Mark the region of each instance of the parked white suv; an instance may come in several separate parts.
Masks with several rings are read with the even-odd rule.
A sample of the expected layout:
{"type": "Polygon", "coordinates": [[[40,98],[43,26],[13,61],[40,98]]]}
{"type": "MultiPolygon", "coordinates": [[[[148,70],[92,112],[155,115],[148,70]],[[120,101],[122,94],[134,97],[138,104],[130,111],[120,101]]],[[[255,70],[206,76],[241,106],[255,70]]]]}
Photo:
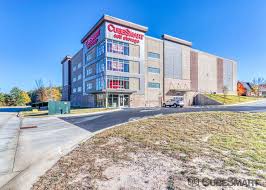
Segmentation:
{"type": "Polygon", "coordinates": [[[169,100],[164,103],[163,102],[163,107],[168,107],[166,106],[173,107],[171,106],[176,107],[178,106],[182,108],[184,105],[183,96],[177,96],[169,100]]]}

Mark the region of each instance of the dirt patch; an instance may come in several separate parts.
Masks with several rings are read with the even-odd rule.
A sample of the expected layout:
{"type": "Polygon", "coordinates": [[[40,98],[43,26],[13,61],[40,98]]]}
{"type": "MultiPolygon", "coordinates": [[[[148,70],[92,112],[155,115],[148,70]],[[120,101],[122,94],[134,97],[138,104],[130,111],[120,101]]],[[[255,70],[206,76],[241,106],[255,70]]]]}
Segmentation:
{"type": "MultiPolygon", "coordinates": [[[[95,136],[81,145],[66,156],[60,159],[58,163],[39,179],[32,189],[99,189],[103,190],[116,189],[195,189],[195,187],[188,183],[188,179],[195,178],[203,179],[205,177],[212,179],[233,177],[239,179],[255,179],[259,181],[258,187],[266,187],[266,151],[266,114],[214,112],[208,113],[203,113],[175,114],[167,116],[157,117],[132,123],[108,130],[95,136]]],[[[206,187],[201,184],[196,189],[222,189],[219,187],[210,186],[206,187]]],[[[238,187],[230,187],[230,189],[241,189],[238,187]]],[[[240,187],[245,189],[248,187],[240,187]]]]}

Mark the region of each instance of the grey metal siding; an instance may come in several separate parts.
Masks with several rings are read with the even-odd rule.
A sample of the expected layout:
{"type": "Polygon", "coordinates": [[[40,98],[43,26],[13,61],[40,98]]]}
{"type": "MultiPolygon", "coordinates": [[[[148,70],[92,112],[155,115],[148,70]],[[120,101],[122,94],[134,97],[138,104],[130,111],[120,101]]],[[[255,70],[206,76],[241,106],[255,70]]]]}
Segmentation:
{"type": "Polygon", "coordinates": [[[165,48],[164,46],[165,64],[165,78],[182,79],[182,50],[180,45],[172,42],[166,41],[164,43],[165,48]]]}

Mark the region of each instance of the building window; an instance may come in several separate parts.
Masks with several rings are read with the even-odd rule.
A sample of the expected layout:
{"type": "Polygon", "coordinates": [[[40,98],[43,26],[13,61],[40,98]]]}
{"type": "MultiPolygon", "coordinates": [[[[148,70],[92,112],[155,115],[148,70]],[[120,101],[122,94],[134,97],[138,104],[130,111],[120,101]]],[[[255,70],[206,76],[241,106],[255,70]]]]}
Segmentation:
{"type": "Polygon", "coordinates": [[[93,83],[90,82],[86,83],[86,88],[87,90],[91,90],[92,88],[92,84],[93,83]]]}
{"type": "Polygon", "coordinates": [[[97,47],[97,52],[96,53],[97,57],[102,56],[100,55],[104,54],[105,50],[105,41],[101,42],[97,47]]]}
{"type": "Polygon", "coordinates": [[[88,76],[92,74],[92,68],[90,67],[88,68],[86,68],[86,76],[88,76]]]}
{"type": "Polygon", "coordinates": [[[82,91],[82,87],[78,87],[78,92],[81,92],[82,91]]]}
{"type": "Polygon", "coordinates": [[[104,89],[105,83],[104,77],[99,77],[97,78],[96,79],[96,90],[100,90],[104,89]]]}
{"type": "Polygon", "coordinates": [[[76,77],[74,77],[73,80],[73,82],[76,82],[76,77]]]}
{"type": "Polygon", "coordinates": [[[73,93],[76,93],[77,89],[75,88],[73,88],[73,93]]]}
{"type": "Polygon", "coordinates": [[[151,52],[148,52],[148,58],[156,59],[160,59],[160,54],[151,52]]]}
{"type": "Polygon", "coordinates": [[[130,61],[121,59],[113,58],[108,57],[107,60],[107,69],[113,71],[125,72],[129,72],[129,62],[130,61]]]}
{"type": "Polygon", "coordinates": [[[100,61],[96,63],[96,74],[98,74],[105,71],[105,59],[104,59],[100,60],[100,61]]]}
{"type": "Polygon", "coordinates": [[[94,60],[96,55],[95,48],[91,49],[86,55],[86,63],[87,63],[93,60],[93,58],[94,60]]]}
{"type": "Polygon", "coordinates": [[[74,66],[73,69],[73,71],[76,71],[76,66],[74,66]]]}
{"type": "Polygon", "coordinates": [[[129,79],[128,77],[112,76],[108,76],[107,79],[107,88],[114,89],[129,89],[129,79]]]}
{"type": "Polygon", "coordinates": [[[107,41],[107,50],[108,52],[120,54],[125,55],[129,55],[129,44],[127,43],[121,42],[114,40],[110,40],[109,38],[107,41]]]}
{"type": "Polygon", "coordinates": [[[148,67],[148,72],[154,73],[158,73],[159,75],[160,71],[160,68],[148,67]]]}
{"type": "Polygon", "coordinates": [[[151,88],[160,88],[160,83],[148,82],[148,87],[151,88]]]}
{"type": "Polygon", "coordinates": [[[78,69],[81,68],[81,63],[78,63],[78,69]]]}
{"type": "Polygon", "coordinates": [[[78,76],[78,80],[81,80],[82,76],[80,73],[78,76]]]}

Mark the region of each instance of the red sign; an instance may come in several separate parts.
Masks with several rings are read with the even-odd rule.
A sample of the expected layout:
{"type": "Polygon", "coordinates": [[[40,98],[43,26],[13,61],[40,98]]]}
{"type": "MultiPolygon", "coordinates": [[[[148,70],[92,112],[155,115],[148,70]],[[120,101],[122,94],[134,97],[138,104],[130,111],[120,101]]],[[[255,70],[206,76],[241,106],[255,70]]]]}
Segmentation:
{"type": "Polygon", "coordinates": [[[115,33],[113,37],[119,39],[132,42],[135,43],[139,43],[141,39],[142,41],[144,36],[145,35],[137,33],[132,31],[129,29],[124,29],[117,27],[112,24],[109,24],[107,27],[109,32],[113,32],[115,33]]]}
{"type": "Polygon", "coordinates": [[[100,29],[98,29],[95,33],[90,36],[85,42],[86,47],[89,48],[93,46],[98,42],[98,38],[100,34],[100,29]]]}

